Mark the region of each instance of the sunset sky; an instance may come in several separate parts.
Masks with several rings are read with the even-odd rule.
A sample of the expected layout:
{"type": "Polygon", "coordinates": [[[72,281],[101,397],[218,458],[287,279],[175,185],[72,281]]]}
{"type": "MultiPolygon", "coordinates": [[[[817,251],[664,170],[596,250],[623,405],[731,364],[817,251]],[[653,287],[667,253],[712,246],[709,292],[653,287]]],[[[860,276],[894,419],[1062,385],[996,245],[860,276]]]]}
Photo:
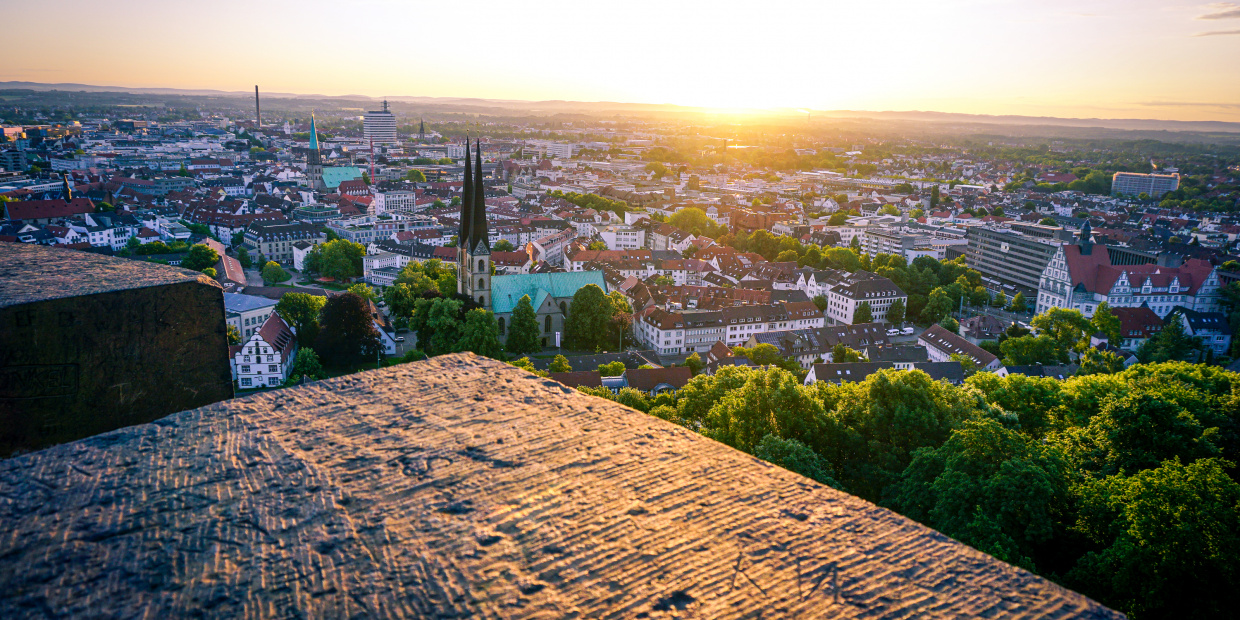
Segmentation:
{"type": "Polygon", "coordinates": [[[724,108],[786,108],[935,111],[1046,116],[1240,121],[1240,3],[1203,4],[1144,0],[998,0],[681,2],[677,1],[445,1],[216,0],[211,2],[44,0],[1,0],[9,23],[0,57],[0,80],[148,87],[201,88],[241,91],[258,84],[267,92],[667,103],[724,108]]]}

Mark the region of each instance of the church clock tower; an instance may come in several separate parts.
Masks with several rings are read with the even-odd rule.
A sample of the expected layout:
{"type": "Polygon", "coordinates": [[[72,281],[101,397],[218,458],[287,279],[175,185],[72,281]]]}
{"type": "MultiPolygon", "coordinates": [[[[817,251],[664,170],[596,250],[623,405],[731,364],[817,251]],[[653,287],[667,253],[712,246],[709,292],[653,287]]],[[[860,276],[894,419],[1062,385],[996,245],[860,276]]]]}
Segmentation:
{"type": "Polygon", "coordinates": [[[307,158],[307,162],[306,175],[311,189],[316,190],[325,190],[326,186],[323,180],[323,170],[322,161],[315,120],[313,112],[310,133],[309,152],[307,158]]]}
{"type": "Polygon", "coordinates": [[[460,230],[458,237],[458,292],[474,300],[482,307],[489,310],[492,306],[491,273],[491,255],[486,214],[481,153],[481,144],[477,143],[476,164],[471,171],[471,155],[467,139],[460,230]]]}

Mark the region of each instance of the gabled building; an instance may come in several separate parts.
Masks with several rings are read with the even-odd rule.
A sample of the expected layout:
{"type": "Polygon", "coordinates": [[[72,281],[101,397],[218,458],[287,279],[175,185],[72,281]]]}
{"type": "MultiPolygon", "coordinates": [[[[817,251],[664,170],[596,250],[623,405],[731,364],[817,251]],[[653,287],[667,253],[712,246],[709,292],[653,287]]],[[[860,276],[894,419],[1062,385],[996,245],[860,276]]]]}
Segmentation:
{"type": "Polygon", "coordinates": [[[1200,312],[1189,308],[1177,306],[1171,311],[1179,317],[1189,335],[1201,338],[1203,348],[1212,352],[1215,357],[1226,355],[1230,348],[1232,336],[1230,326],[1226,316],[1220,312],[1200,312]]]}
{"type": "Polygon", "coordinates": [[[1172,266],[1163,261],[1144,264],[1118,264],[1114,258],[1122,258],[1122,254],[1092,242],[1092,232],[1087,222],[1083,227],[1077,243],[1061,246],[1042,273],[1035,312],[1041,313],[1052,307],[1078,310],[1087,317],[1091,317],[1100,303],[1107,302],[1111,308],[1147,306],[1160,317],[1166,317],[1174,307],[1180,306],[1200,312],[1219,312],[1222,306],[1221,284],[1216,268],[1204,259],[1189,259],[1179,266],[1172,266]]]}
{"type": "Polygon", "coordinates": [[[997,370],[1001,365],[998,357],[939,325],[933,325],[919,337],[918,343],[926,348],[929,361],[936,362],[952,361],[951,356],[955,354],[962,355],[972,359],[978,370],[997,370]]]}
{"type": "Polygon", "coordinates": [[[271,312],[261,327],[240,345],[230,347],[234,375],[240,389],[248,389],[279,386],[287,380],[297,353],[297,341],[294,331],[278,314],[271,312]]]}

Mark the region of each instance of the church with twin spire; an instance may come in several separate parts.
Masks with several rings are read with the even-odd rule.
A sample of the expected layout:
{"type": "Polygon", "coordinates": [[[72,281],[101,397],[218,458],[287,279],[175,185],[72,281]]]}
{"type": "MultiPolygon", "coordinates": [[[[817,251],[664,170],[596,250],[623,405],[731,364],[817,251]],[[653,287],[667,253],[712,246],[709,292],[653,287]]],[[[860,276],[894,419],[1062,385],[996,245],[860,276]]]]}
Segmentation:
{"type": "Polygon", "coordinates": [[[593,284],[608,292],[602,271],[558,272],[492,276],[492,256],[486,211],[481,142],[475,142],[476,151],[472,152],[467,139],[457,248],[458,292],[495,314],[501,341],[505,342],[513,311],[523,297],[529,296],[540,330],[540,341],[544,347],[559,346],[574,294],[582,287],[593,284]]]}
{"type": "Polygon", "coordinates": [[[458,293],[476,301],[483,308],[490,309],[492,297],[491,253],[486,214],[481,148],[481,144],[477,144],[476,165],[471,166],[471,157],[469,143],[467,139],[457,252],[458,274],[458,293]]]}

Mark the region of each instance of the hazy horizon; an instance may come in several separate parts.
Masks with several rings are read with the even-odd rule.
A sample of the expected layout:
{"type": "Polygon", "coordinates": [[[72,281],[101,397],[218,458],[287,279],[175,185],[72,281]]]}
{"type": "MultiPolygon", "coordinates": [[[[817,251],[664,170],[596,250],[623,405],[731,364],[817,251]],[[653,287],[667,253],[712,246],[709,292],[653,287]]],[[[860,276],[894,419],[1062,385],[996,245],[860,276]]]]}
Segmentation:
{"type": "Polygon", "coordinates": [[[643,0],[605,5],[546,1],[514,6],[493,1],[417,6],[395,0],[222,2],[196,7],[138,0],[125,11],[83,0],[54,0],[14,5],[9,11],[16,23],[35,23],[49,12],[68,15],[100,32],[120,33],[121,39],[69,37],[46,47],[37,28],[11,32],[7,50],[40,50],[6,59],[0,80],[243,92],[260,83],[264,91],[340,96],[477,98],[490,100],[604,102],[686,106],[721,110],[797,110],[913,111],[1072,118],[1240,121],[1240,4],[1105,0],[1022,2],[1006,0],[892,1],[863,4],[774,2],[755,10],[749,3],[712,3],[709,7],[643,0]],[[219,28],[185,29],[183,24],[220,24],[219,28]],[[143,47],[124,36],[141,31],[143,47]]]}

